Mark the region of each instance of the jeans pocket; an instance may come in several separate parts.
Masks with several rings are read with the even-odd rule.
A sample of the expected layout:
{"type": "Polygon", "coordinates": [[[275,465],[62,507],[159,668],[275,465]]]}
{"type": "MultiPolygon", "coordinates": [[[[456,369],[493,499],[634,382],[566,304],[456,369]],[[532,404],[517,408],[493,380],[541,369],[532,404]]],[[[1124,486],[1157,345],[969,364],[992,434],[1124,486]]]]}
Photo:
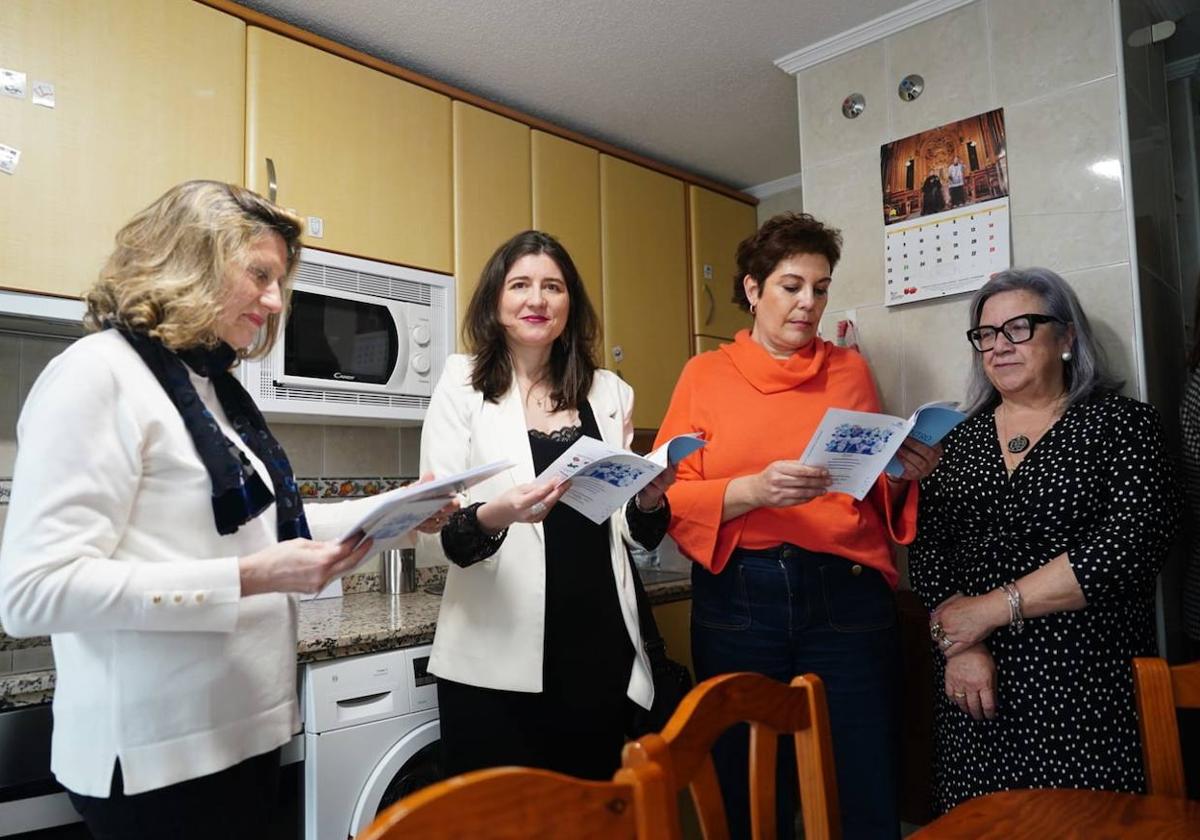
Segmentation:
{"type": "Polygon", "coordinates": [[[731,562],[721,573],[714,575],[700,568],[692,574],[693,589],[692,620],[697,626],[720,630],[746,630],[752,624],[742,567],[731,562]]]}
{"type": "Polygon", "coordinates": [[[868,632],[893,627],[897,622],[894,596],[890,587],[879,572],[868,567],[848,563],[825,565],[820,568],[822,592],[831,629],[843,632],[868,632]]]}

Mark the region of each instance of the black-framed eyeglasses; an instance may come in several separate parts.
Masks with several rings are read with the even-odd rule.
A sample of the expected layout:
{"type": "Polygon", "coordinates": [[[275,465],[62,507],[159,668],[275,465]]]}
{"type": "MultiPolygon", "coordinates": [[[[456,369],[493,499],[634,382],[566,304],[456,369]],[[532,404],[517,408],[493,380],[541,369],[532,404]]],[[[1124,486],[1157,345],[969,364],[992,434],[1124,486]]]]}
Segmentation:
{"type": "Polygon", "coordinates": [[[1002,333],[1010,343],[1017,344],[1027,342],[1033,337],[1036,326],[1043,323],[1064,323],[1061,319],[1049,315],[1034,313],[1029,313],[1016,316],[1007,320],[1000,325],[980,325],[966,332],[967,337],[977,352],[986,352],[994,348],[998,334],[1002,333]]]}

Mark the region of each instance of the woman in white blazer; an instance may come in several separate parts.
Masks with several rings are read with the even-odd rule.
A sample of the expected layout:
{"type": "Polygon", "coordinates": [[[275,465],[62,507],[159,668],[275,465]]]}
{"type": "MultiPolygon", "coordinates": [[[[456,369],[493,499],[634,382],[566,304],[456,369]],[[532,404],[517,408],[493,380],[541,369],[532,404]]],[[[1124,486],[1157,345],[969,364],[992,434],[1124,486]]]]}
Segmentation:
{"type": "Polygon", "coordinates": [[[196,180],[171,189],[117,233],[115,250],[87,296],[89,334],[50,362],[29,394],[19,421],[14,487],[0,552],[0,621],[12,636],[51,635],[58,678],[53,705],[52,769],[95,838],[259,837],[269,828],[281,748],[299,728],[296,686],[296,606],[290,592],[314,592],[361,560],[371,547],[310,539],[336,537],[369,500],[303,508],[286,456],[230,369],[238,357],[268,353],[283,314],[299,255],[300,219],[239,186],[196,180]]]}
{"type": "Polygon", "coordinates": [[[609,778],[618,767],[631,701],[649,709],[653,698],[652,675],[642,643],[626,544],[654,548],[664,535],[670,517],[664,493],[675,471],[663,473],[606,522],[598,526],[558,500],[567,487],[535,482],[535,477],[584,434],[627,449],[632,441],[632,390],[613,373],[597,368],[594,353],[598,321],[569,254],[551,235],[527,230],[501,246],[488,262],[466,312],[463,332],[472,355],[451,355],[433,395],[422,433],[421,471],[443,476],[501,459],[512,459],[516,467],[474,487],[463,508],[451,515],[434,549],[451,561],[429,666],[438,679],[444,770],[450,775],[499,764],[533,766],[595,779],[609,778]]]}

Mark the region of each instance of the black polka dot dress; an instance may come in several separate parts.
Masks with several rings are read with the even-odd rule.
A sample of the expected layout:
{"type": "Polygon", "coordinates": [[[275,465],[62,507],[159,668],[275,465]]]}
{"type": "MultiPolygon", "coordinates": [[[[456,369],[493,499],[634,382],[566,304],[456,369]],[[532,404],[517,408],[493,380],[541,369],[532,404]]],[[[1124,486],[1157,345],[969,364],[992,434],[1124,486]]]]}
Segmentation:
{"type": "Polygon", "coordinates": [[[943,658],[935,651],[934,804],[942,812],[969,798],[1000,790],[1037,787],[1087,788],[1135,792],[1145,790],[1129,660],[1135,656],[1156,654],[1154,615],[1155,580],[1178,525],[1182,505],[1157,413],[1151,406],[1109,393],[1072,406],[1026,456],[1011,477],[1006,473],[992,411],[981,412],[959,426],[945,441],[944,456],[937,470],[922,483],[917,536],[908,556],[912,586],[930,610],[955,592],[975,596],[1022,577],[1065,551],[1089,606],[1028,620],[1021,635],[1009,627],[998,628],[986,641],[997,667],[999,713],[993,721],[976,721],[944,697],[943,658]]]}

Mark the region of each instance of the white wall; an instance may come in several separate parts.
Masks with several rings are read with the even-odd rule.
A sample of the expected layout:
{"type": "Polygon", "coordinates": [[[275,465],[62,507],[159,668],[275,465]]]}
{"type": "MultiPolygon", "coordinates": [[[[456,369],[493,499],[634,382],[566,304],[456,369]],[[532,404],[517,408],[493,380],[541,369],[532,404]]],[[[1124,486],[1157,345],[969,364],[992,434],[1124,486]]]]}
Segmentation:
{"type": "Polygon", "coordinates": [[[1080,296],[1117,373],[1128,380],[1127,392],[1139,393],[1138,355],[1135,351],[1135,281],[1131,266],[1124,177],[1116,24],[1112,0],[981,0],[797,73],[804,210],[844,230],[844,259],[835,272],[826,325],[855,308],[862,349],[871,361],[886,409],[905,414],[927,400],[962,398],[971,352],[965,338],[969,294],[885,309],[879,158],[883,143],[998,107],[1005,109],[1015,265],[1045,265],[1063,274],[1080,296]],[[898,80],[910,72],[924,76],[926,92],[914,102],[902,102],[895,93],[898,80]],[[840,101],[853,91],[866,96],[867,111],[854,121],[841,116],[840,101]]]}

